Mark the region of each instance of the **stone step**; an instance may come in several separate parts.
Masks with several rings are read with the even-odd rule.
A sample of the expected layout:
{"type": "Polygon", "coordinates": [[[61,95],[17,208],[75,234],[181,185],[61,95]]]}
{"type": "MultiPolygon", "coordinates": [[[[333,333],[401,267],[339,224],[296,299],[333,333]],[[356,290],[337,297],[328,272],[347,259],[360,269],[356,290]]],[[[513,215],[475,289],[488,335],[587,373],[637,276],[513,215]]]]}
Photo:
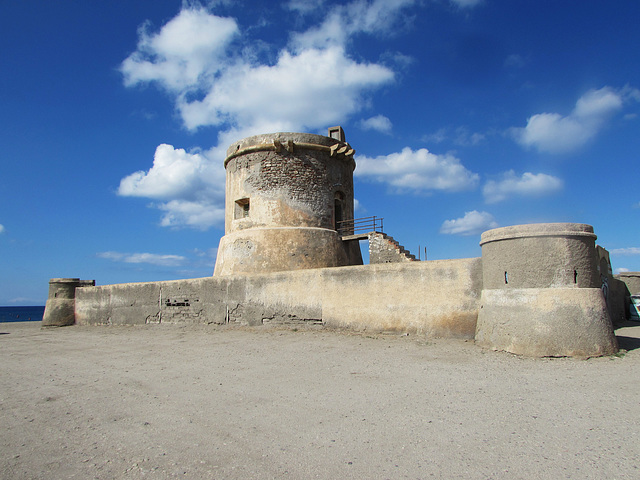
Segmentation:
{"type": "Polygon", "coordinates": [[[415,255],[412,254],[403,246],[391,236],[386,234],[382,232],[371,232],[371,236],[375,235],[379,235],[395,250],[397,255],[404,258],[409,261],[417,261],[415,255]]]}

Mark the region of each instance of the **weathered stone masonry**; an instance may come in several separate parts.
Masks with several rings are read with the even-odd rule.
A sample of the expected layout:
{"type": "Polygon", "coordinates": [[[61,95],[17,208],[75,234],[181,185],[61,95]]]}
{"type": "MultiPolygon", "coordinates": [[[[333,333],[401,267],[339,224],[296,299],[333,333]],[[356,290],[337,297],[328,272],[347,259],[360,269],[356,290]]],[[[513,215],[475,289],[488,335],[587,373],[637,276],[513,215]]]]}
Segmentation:
{"type": "Polygon", "coordinates": [[[370,232],[371,265],[362,265],[358,242],[337,232],[337,221],[353,218],[353,151],[340,129],[336,138],[294,133],[279,133],[250,137],[233,144],[227,152],[225,236],[221,239],[213,277],[175,281],[97,286],[75,279],[52,279],[43,325],[91,324],[204,323],[250,325],[285,325],[318,324],[359,330],[413,332],[433,337],[474,339],[483,346],[525,355],[544,356],[585,356],[611,354],[617,350],[611,319],[625,316],[620,300],[628,296],[636,277],[628,273],[627,285],[611,277],[606,251],[596,248],[593,227],[574,223],[523,225],[490,230],[481,236],[482,258],[418,262],[391,237],[381,232],[370,232]]]}
{"type": "Polygon", "coordinates": [[[381,263],[391,263],[416,261],[415,256],[410,253],[392,237],[383,233],[373,232],[368,235],[369,245],[369,253],[370,263],[374,264],[381,263]]]}
{"type": "Polygon", "coordinates": [[[353,189],[354,151],[346,142],[318,135],[295,133],[278,133],[249,137],[229,146],[225,163],[226,175],[225,235],[220,242],[214,275],[244,274],[363,264],[358,244],[343,242],[336,230],[336,222],[343,218],[353,218],[353,189]]]}

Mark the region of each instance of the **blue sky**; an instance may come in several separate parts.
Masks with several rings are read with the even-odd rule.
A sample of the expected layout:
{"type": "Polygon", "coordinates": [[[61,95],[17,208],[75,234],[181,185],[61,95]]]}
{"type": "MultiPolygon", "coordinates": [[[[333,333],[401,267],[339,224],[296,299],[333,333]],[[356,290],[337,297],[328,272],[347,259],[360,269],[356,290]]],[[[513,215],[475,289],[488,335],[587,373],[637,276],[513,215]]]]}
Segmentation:
{"type": "Polygon", "coordinates": [[[638,155],[640,151],[640,3],[635,1],[385,0],[333,2],[326,0],[181,2],[164,0],[60,1],[8,0],[0,4],[1,75],[0,80],[0,305],[45,304],[49,277],[79,277],[103,284],[210,276],[218,243],[223,233],[224,153],[229,144],[248,135],[278,131],[298,131],[325,134],[328,127],[341,124],[356,153],[357,216],[384,216],[385,230],[411,251],[435,259],[480,256],[479,233],[489,228],[532,222],[579,222],[594,225],[599,244],[610,250],[614,270],[640,271],[640,205],[638,155]]]}

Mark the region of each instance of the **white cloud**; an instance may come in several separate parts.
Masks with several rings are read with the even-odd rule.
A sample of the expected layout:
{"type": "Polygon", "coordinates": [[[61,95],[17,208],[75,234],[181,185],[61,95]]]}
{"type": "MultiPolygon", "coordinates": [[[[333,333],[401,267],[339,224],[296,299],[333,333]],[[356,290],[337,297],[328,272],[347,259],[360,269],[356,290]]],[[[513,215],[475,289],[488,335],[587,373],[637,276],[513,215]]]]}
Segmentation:
{"type": "Polygon", "coordinates": [[[458,127],[455,131],[454,143],[461,146],[474,146],[480,143],[485,139],[485,135],[478,132],[472,133],[465,127],[458,127]]]}
{"type": "Polygon", "coordinates": [[[192,194],[192,188],[195,184],[197,189],[202,188],[203,176],[203,171],[207,165],[202,155],[188,153],[183,149],[174,149],[172,145],[162,144],[156,148],[153,165],[148,172],[138,171],[122,179],[118,191],[121,196],[139,196],[160,199],[179,197],[192,194]]]}
{"type": "Polygon", "coordinates": [[[421,140],[426,143],[436,143],[436,144],[444,142],[448,137],[448,133],[446,128],[440,128],[435,132],[430,134],[426,134],[422,136],[421,140]]]}
{"type": "Polygon", "coordinates": [[[516,176],[515,171],[511,170],[504,173],[499,181],[491,180],[487,181],[483,189],[483,194],[487,203],[495,203],[503,201],[512,196],[544,196],[559,191],[563,186],[563,181],[556,177],[542,173],[536,174],[526,172],[520,177],[516,176]]]}
{"type": "Polygon", "coordinates": [[[20,306],[27,305],[41,305],[45,302],[42,301],[44,300],[27,297],[16,297],[8,300],[7,303],[11,304],[22,305],[20,306]]]}
{"type": "MultiPolygon", "coordinates": [[[[191,130],[206,126],[216,126],[228,130],[234,129],[251,134],[286,130],[315,129],[343,121],[365,104],[363,96],[368,89],[377,88],[394,80],[394,72],[381,64],[358,62],[350,58],[344,47],[344,41],[324,43],[321,47],[309,45],[305,46],[292,42],[292,48],[279,51],[275,65],[260,62],[249,39],[244,37],[235,20],[216,16],[201,8],[185,8],[155,34],[149,33],[147,28],[141,29],[137,50],[120,65],[127,86],[143,83],[156,83],[172,92],[184,125],[191,130]],[[235,38],[244,48],[228,48],[235,38]]],[[[377,18],[387,19],[390,15],[382,15],[383,2],[377,1],[370,4],[356,2],[342,7],[360,11],[364,18],[358,17],[357,25],[366,24],[371,31],[376,31],[377,18]]],[[[395,0],[401,6],[412,2],[408,0],[395,0]]],[[[362,26],[350,31],[366,29],[362,26]]]]}
{"type": "Polygon", "coordinates": [[[161,221],[161,226],[173,227],[177,227],[185,225],[194,228],[205,229],[212,226],[224,224],[224,200],[216,203],[204,201],[189,201],[176,199],[161,205],[160,209],[166,212],[161,221]]]}
{"type": "Polygon", "coordinates": [[[421,149],[414,151],[406,146],[401,152],[373,158],[362,156],[357,156],[356,161],[357,167],[354,173],[357,177],[368,178],[380,183],[386,183],[398,190],[411,190],[415,192],[422,193],[435,190],[452,192],[472,189],[478,184],[478,175],[466,169],[457,158],[450,154],[438,155],[431,153],[426,149],[421,149]]]}
{"type": "Polygon", "coordinates": [[[361,128],[364,130],[373,130],[378,131],[382,133],[390,133],[392,128],[392,124],[389,118],[383,115],[376,115],[378,116],[371,117],[365,120],[363,120],[359,123],[361,128]]]}
{"type": "Polygon", "coordinates": [[[628,272],[630,271],[629,269],[624,267],[620,267],[615,269],[614,273],[617,274],[628,272]]]}
{"type": "MultiPolygon", "coordinates": [[[[275,63],[269,63],[259,54],[256,40],[248,36],[234,19],[215,16],[201,6],[185,6],[180,13],[155,32],[146,24],[140,29],[137,49],[121,65],[125,85],[155,84],[170,92],[185,127],[192,130],[207,126],[218,127],[218,145],[207,152],[188,153],[168,145],[158,146],[152,167],[147,171],[135,172],[122,179],[118,191],[120,195],[145,197],[163,201],[154,205],[165,212],[161,224],[165,226],[187,226],[206,228],[222,222],[224,205],[224,173],[222,162],[227,145],[243,137],[261,133],[283,131],[312,131],[343,122],[366,105],[368,92],[394,81],[394,71],[381,64],[353,60],[346,51],[346,41],[355,33],[388,33],[402,7],[412,4],[415,0],[375,0],[371,2],[357,1],[331,9],[322,26],[292,35],[290,46],[279,51],[275,63]],[[332,37],[318,42],[305,40],[319,35],[332,37]]],[[[303,13],[316,9],[322,1],[290,1],[288,7],[303,13]]]]}
{"type": "Polygon", "coordinates": [[[465,213],[464,217],[456,219],[448,220],[444,221],[440,229],[440,233],[445,234],[461,235],[466,236],[479,234],[489,229],[493,229],[499,226],[492,215],[486,212],[479,212],[474,210],[465,213]]]}
{"type": "Polygon", "coordinates": [[[172,145],[162,144],[156,150],[152,167],[147,171],[138,171],[122,179],[118,191],[119,195],[143,197],[166,201],[156,206],[165,212],[161,222],[162,226],[178,226],[185,225],[197,228],[206,228],[224,223],[225,173],[222,160],[217,158],[218,151],[189,153],[182,149],[175,149],[172,145]]]}
{"type": "Polygon", "coordinates": [[[155,265],[159,266],[174,267],[183,265],[186,261],[185,257],[177,255],[164,255],[148,253],[125,253],[109,251],[107,252],[102,252],[97,254],[98,257],[114,261],[137,264],[143,263],[155,265]]]}
{"type": "Polygon", "coordinates": [[[5,231],[5,227],[1,224],[0,225],[0,234],[1,234],[5,231]]]}
{"type": "Polygon", "coordinates": [[[378,35],[395,33],[398,29],[394,28],[401,17],[401,12],[404,8],[414,4],[416,0],[377,0],[369,1],[357,0],[344,5],[333,5],[323,23],[302,33],[293,33],[291,44],[294,50],[313,48],[326,48],[337,45],[344,45],[351,36],[360,33],[374,34],[378,35]]]}
{"type": "Polygon", "coordinates": [[[316,10],[323,6],[326,0],[288,0],[290,1],[284,6],[290,10],[296,11],[302,14],[307,14],[316,10]]]}
{"type": "Polygon", "coordinates": [[[619,248],[610,250],[611,255],[612,254],[619,255],[640,255],[640,247],[628,247],[626,248],[619,248]]]}
{"type": "Polygon", "coordinates": [[[226,63],[226,48],[233,38],[238,35],[239,31],[235,20],[208,14],[203,8],[184,8],[178,15],[163,26],[158,33],[150,34],[148,24],[143,25],[139,31],[139,39],[136,51],[122,63],[121,70],[125,78],[125,84],[129,86],[145,82],[155,81],[167,89],[179,92],[197,85],[207,76],[215,75],[226,63]]]}
{"type": "Polygon", "coordinates": [[[201,100],[188,101],[185,97],[178,99],[177,107],[185,124],[190,130],[203,126],[223,126],[229,123],[251,134],[278,131],[295,131],[306,128],[315,129],[339,123],[360,109],[364,103],[363,94],[369,89],[375,88],[392,81],[395,77],[392,71],[381,65],[355,62],[348,57],[342,47],[336,46],[324,49],[308,49],[295,54],[285,51],[281,52],[276,65],[243,65],[225,70],[211,86],[206,96],[201,100]]]}
{"type": "Polygon", "coordinates": [[[584,145],[598,133],[612,116],[623,108],[624,103],[638,98],[639,91],[628,87],[616,90],[610,87],[604,87],[598,90],[590,90],[578,100],[572,112],[566,116],[556,113],[542,113],[534,115],[528,119],[526,127],[522,128],[512,128],[511,132],[515,140],[525,147],[534,147],[542,152],[553,153],[562,153],[574,150],[584,145]]]}

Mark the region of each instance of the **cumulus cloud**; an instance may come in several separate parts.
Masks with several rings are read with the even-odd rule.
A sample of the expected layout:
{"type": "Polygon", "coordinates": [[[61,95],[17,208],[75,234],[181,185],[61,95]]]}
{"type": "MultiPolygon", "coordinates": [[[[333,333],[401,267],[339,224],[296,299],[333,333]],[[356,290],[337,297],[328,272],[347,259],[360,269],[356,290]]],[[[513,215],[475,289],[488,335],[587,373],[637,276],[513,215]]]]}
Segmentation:
{"type": "Polygon", "coordinates": [[[161,221],[161,226],[174,227],[178,227],[184,225],[195,228],[204,229],[216,225],[222,225],[224,222],[224,201],[220,201],[216,203],[204,200],[200,201],[189,201],[176,199],[160,205],[160,209],[166,212],[161,221]]]}
{"type": "Polygon", "coordinates": [[[478,182],[478,175],[465,168],[455,156],[449,154],[443,155],[437,155],[430,152],[426,149],[413,150],[406,146],[401,152],[373,158],[362,156],[356,158],[357,167],[354,174],[359,177],[387,184],[398,191],[409,190],[419,193],[426,193],[432,191],[446,191],[453,192],[474,189],[478,182]]]}
{"type": "Polygon", "coordinates": [[[118,190],[118,195],[143,197],[165,201],[156,206],[165,212],[161,222],[162,226],[176,226],[185,225],[198,228],[204,228],[223,223],[224,217],[225,174],[221,159],[211,158],[218,151],[189,153],[182,149],[175,149],[172,145],[162,144],[156,148],[152,167],[147,171],[134,172],[121,180],[118,190]]]}
{"type": "Polygon", "coordinates": [[[383,115],[376,115],[378,116],[371,117],[365,120],[363,120],[359,123],[361,128],[364,130],[373,130],[378,131],[382,133],[390,133],[392,128],[392,124],[389,118],[383,115]]]}
{"type": "Polygon", "coordinates": [[[615,269],[614,273],[617,274],[628,272],[630,271],[629,269],[624,267],[620,267],[615,269]]]}
{"type": "Polygon", "coordinates": [[[158,266],[173,267],[182,266],[187,260],[185,257],[177,255],[164,255],[148,253],[124,253],[111,251],[98,253],[97,256],[101,258],[119,262],[138,264],[144,263],[158,266]]]}
{"type": "Polygon", "coordinates": [[[440,233],[466,236],[479,234],[489,229],[498,227],[498,224],[492,215],[486,212],[479,212],[474,210],[465,213],[464,217],[456,219],[448,220],[444,221],[440,229],[440,233]]]}
{"type": "MultiPolygon", "coordinates": [[[[204,229],[222,221],[224,205],[224,173],[222,162],[226,146],[239,138],[259,133],[282,131],[312,131],[343,122],[366,105],[368,93],[394,81],[395,73],[384,64],[353,59],[346,50],[349,37],[357,33],[378,34],[388,33],[404,7],[413,4],[415,0],[357,1],[331,9],[320,25],[293,34],[288,45],[272,56],[261,55],[256,44],[270,46],[251,37],[235,19],[218,16],[198,4],[186,4],[178,15],[154,31],[148,23],[140,27],[137,49],[123,61],[120,67],[126,86],[154,84],[170,94],[184,126],[191,130],[211,126],[218,128],[218,145],[207,152],[186,152],[168,145],[159,145],[151,169],[133,173],[123,178],[117,191],[120,195],[145,197],[161,201],[153,204],[164,212],[161,224],[167,226],[185,225],[204,229]]],[[[287,6],[303,15],[323,4],[321,0],[291,0],[287,6]]],[[[383,117],[371,122],[372,128],[387,129],[383,117]]]]}
{"type": "Polygon", "coordinates": [[[495,203],[503,201],[513,196],[525,196],[530,197],[547,195],[561,190],[563,186],[563,181],[556,177],[542,173],[536,174],[525,172],[522,176],[518,177],[512,169],[504,173],[501,179],[487,181],[483,189],[484,198],[487,203],[495,203]]]}
{"type": "Polygon", "coordinates": [[[533,147],[542,152],[553,153],[563,153],[572,151],[584,145],[596,135],[606,124],[613,115],[621,110],[626,102],[640,99],[640,91],[627,87],[617,90],[607,86],[597,90],[591,90],[584,94],[577,102],[572,112],[566,116],[556,113],[542,113],[534,115],[528,119],[526,127],[522,128],[512,128],[511,133],[515,140],[524,147],[533,147]]]}
{"type": "Polygon", "coordinates": [[[344,45],[351,36],[361,33],[376,34],[391,34],[397,31],[395,27],[399,21],[403,21],[401,13],[403,9],[416,3],[416,0],[377,0],[369,1],[358,0],[342,5],[333,5],[321,24],[302,32],[297,32],[292,35],[291,47],[295,50],[314,48],[326,48],[337,45],[344,45]]]}
{"type": "Polygon", "coordinates": [[[625,248],[619,248],[610,250],[611,255],[612,254],[621,255],[640,255],[640,247],[627,247],[625,248]]]}
{"type": "Polygon", "coordinates": [[[364,94],[368,89],[375,88],[394,80],[394,73],[385,66],[368,63],[359,63],[349,58],[342,47],[335,46],[325,49],[308,49],[294,54],[288,51],[282,51],[275,65],[245,65],[227,69],[215,80],[202,100],[190,100],[186,97],[178,98],[177,107],[184,123],[190,130],[203,126],[223,126],[229,122],[250,133],[277,131],[292,131],[303,128],[316,129],[341,122],[361,108],[364,94]]]}
{"type": "Polygon", "coordinates": [[[180,92],[196,85],[210,76],[214,75],[223,68],[226,62],[226,47],[239,32],[236,20],[208,14],[202,7],[183,9],[178,15],[163,26],[158,33],[149,33],[149,24],[143,25],[139,30],[139,39],[136,51],[122,63],[121,70],[125,78],[125,85],[134,85],[140,83],[154,81],[169,90],[180,92]]]}
{"type": "MultiPolygon", "coordinates": [[[[391,15],[381,15],[386,4],[376,1],[372,3],[357,2],[336,8],[349,10],[353,16],[353,26],[342,33],[337,41],[300,43],[300,38],[314,29],[293,36],[290,47],[281,50],[274,65],[260,61],[251,42],[244,35],[235,20],[214,15],[200,7],[184,9],[156,33],[150,33],[148,25],[140,29],[138,47],[120,66],[127,86],[154,82],[171,92],[184,125],[191,130],[206,126],[216,126],[228,130],[234,128],[245,133],[257,133],[282,130],[313,129],[340,122],[361,108],[366,91],[394,81],[394,72],[380,64],[354,61],[347,53],[344,44],[348,35],[356,31],[377,32],[391,15]],[[239,43],[238,48],[229,48],[232,42],[239,43]]],[[[392,12],[413,1],[395,0],[387,12],[392,12]]],[[[325,23],[336,13],[334,8],[325,23]]]]}

